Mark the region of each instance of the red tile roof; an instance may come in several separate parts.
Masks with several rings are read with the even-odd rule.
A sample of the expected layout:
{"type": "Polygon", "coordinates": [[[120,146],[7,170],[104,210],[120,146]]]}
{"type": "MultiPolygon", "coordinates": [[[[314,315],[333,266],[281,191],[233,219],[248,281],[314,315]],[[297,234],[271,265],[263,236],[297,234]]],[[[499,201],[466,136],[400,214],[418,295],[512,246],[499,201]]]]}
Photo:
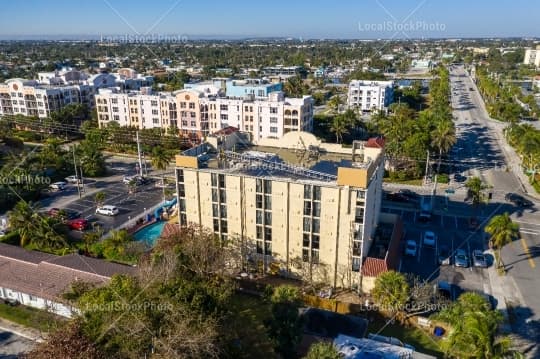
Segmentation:
{"type": "Polygon", "coordinates": [[[377,138],[371,138],[366,142],[365,147],[372,148],[384,148],[385,142],[384,138],[380,137],[375,137],[377,138]]]}
{"type": "Polygon", "coordinates": [[[239,131],[239,129],[235,127],[231,126],[229,126],[215,132],[213,135],[229,135],[231,134],[239,131]]]}

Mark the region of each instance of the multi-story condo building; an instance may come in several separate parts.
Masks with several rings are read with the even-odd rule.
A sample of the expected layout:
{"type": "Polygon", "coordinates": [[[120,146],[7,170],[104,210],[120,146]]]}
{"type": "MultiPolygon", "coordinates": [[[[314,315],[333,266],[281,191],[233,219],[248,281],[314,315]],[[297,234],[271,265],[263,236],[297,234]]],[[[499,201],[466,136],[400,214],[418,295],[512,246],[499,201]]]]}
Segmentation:
{"type": "Polygon", "coordinates": [[[339,145],[321,143],[311,134],[304,132],[291,132],[279,139],[266,139],[259,142],[259,146],[250,146],[243,134],[233,129],[225,129],[209,137],[207,142],[184,152],[176,157],[176,175],[180,226],[194,224],[208,227],[219,237],[240,245],[258,266],[265,269],[278,267],[281,274],[298,277],[308,276],[337,287],[353,287],[361,283],[362,259],[366,257],[374,240],[380,212],[384,166],[383,148],[364,142],[355,141],[350,149],[339,145]]]}
{"type": "Polygon", "coordinates": [[[359,80],[352,80],[349,85],[348,94],[348,106],[359,108],[361,111],[366,113],[375,110],[385,111],[392,102],[393,100],[393,81],[381,81],[359,80]]]}
{"type": "Polygon", "coordinates": [[[172,93],[162,93],[152,94],[148,88],[143,92],[122,93],[108,89],[101,89],[96,97],[96,102],[99,125],[103,126],[112,121],[116,121],[121,126],[133,126],[141,129],[159,127],[166,129],[177,128],[182,135],[196,139],[200,139],[223,128],[232,126],[250,133],[253,141],[257,141],[264,138],[279,138],[290,131],[311,131],[313,124],[313,100],[309,95],[302,98],[286,98],[282,92],[270,92],[266,98],[257,98],[252,95],[241,97],[224,97],[214,96],[205,91],[194,89],[186,89],[172,93]]]}
{"type": "Polygon", "coordinates": [[[527,65],[533,65],[538,68],[539,66],[540,68],[540,46],[536,46],[538,47],[535,49],[526,49],[524,59],[524,64],[527,65]]]}
{"type": "Polygon", "coordinates": [[[86,84],[58,85],[43,85],[34,80],[11,79],[0,85],[0,115],[15,115],[19,114],[27,116],[36,116],[40,118],[45,118],[50,116],[52,112],[56,111],[69,104],[76,103],[81,103],[93,107],[93,90],[91,86],[86,84]]]}

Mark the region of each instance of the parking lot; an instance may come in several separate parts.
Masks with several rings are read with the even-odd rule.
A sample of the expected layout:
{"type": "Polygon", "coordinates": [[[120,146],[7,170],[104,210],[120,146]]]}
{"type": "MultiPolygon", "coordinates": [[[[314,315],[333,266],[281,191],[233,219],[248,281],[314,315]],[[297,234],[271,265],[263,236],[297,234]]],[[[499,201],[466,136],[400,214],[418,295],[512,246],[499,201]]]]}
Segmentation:
{"type": "MultiPolygon", "coordinates": [[[[404,223],[405,233],[403,244],[408,240],[414,240],[417,247],[416,256],[408,256],[402,255],[398,271],[405,273],[412,273],[425,280],[432,283],[443,281],[456,285],[462,290],[476,291],[490,294],[489,282],[486,269],[472,266],[472,251],[478,249],[484,251],[487,245],[482,227],[474,229],[470,226],[469,217],[452,211],[447,214],[432,215],[430,222],[423,222],[419,221],[420,210],[413,205],[404,204],[398,205],[391,202],[383,202],[383,211],[400,215],[404,223]],[[468,254],[469,264],[467,268],[458,267],[454,266],[454,254],[457,249],[462,249],[468,254]],[[450,265],[439,265],[438,256],[439,247],[445,245],[451,253],[450,265]],[[426,231],[433,231],[437,237],[434,248],[423,244],[423,236],[426,231]]],[[[488,265],[493,265],[494,258],[486,257],[488,265]]],[[[478,216],[478,223],[481,224],[484,218],[478,216]]]]}
{"type": "MultiPolygon", "coordinates": [[[[99,179],[84,179],[84,191],[80,199],[76,184],[68,184],[64,190],[49,193],[47,198],[42,200],[41,204],[44,209],[48,209],[56,207],[61,209],[73,211],[79,213],[81,217],[87,219],[91,226],[99,225],[105,231],[120,227],[129,220],[142,216],[145,211],[160,203],[163,199],[163,190],[156,187],[155,181],[137,187],[135,193],[129,193],[128,186],[121,181],[125,173],[131,175],[133,171],[122,171],[121,164],[115,164],[115,173],[111,176],[99,179]],[[101,191],[105,193],[105,205],[113,205],[119,209],[119,214],[115,216],[100,215],[95,213],[96,207],[95,194],[101,191]]],[[[82,235],[77,231],[72,229],[71,234],[76,238],[82,235]]]]}

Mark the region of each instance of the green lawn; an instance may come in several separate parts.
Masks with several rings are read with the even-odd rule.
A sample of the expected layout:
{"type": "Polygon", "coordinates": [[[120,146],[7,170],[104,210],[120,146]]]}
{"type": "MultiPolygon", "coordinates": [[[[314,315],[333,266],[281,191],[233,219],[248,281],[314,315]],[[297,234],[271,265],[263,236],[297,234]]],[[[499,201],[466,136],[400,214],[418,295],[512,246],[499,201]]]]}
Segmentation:
{"type": "Polygon", "coordinates": [[[32,328],[47,332],[55,328],[65,320],[62,317],[37,309],[21,305],[12,306],[2,303],[0,305],[0,317],[10,321],[14,322],[23,326],[32,328]]]}
{"type": "Polygon", "coordinates": [[[239,349],[236,358],[277,358],[265,329],[263,322],[270,314],[268,305],[258,298],[242,294],[235,294],[231,301],[231,309],[235,315],[227,320],[227,331],[231,333],[231,338],[239,340],[239,349]]]}
{"type": "Polygon", "coordinates": [[[387,325],[379,334],[379,330],[387,323],[384,319],[379,317],[369,324],[368,329],[368,333],[374,333],[397,338],[403,342],[412,345],[418,352],[434,356],[438,358],[442,358],[443,354],[440,350],[437,341],[420,329],[414,327],[406,328],[396,323],[387,325]]]}
{"type": "Polygon", "coordinates": [[[389,183],[404,184],[409,185],[422,186],[423,184],[423,179],[417,179],[405,180],[391,179],[387,177],[383,179],[384,182],[389,183]]]}

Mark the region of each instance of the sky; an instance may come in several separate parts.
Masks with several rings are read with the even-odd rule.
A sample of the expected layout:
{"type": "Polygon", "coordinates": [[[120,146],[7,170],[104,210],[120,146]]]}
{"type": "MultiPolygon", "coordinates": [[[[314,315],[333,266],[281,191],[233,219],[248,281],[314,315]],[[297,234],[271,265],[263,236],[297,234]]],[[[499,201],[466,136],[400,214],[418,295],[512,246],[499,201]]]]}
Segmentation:
{"type": "Polygon", "coordinates": [[[165,38],[172,35],[186,39],[201,37],[216,38],[285,37],[311,39],[349,38],[360,39],[378,39],[496,37],[540,37],[540,0],[337,0],[332,1],[314,0],[274,0],[270,1],[242,0],[233,1],[195,0],[38,0],[15,1],[3,1],[0,13],[0,39],[37,38],[53,35],[75,37],[83,35],[95,37],[105,36],[136,37],[149,36],[165,38]]]}

